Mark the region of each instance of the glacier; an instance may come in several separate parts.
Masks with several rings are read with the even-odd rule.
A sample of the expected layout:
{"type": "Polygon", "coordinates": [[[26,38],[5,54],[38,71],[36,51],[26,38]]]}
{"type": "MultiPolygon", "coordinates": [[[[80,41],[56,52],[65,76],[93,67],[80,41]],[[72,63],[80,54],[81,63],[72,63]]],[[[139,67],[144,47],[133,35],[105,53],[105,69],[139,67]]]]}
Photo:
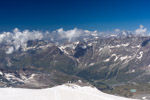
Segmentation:
{"type": "Polygon", "coordinates": [[[132,99],[116,96],[104,93],[93,87],[89,86],[83,86],[83,87],[78,85],[72,84],[64,84],[66,85],[61,85],[50,88],[42,89],[32,89],[14,88],[0,88],[0,100],[32,100],[134,100],[136,99],[132,99]]]}

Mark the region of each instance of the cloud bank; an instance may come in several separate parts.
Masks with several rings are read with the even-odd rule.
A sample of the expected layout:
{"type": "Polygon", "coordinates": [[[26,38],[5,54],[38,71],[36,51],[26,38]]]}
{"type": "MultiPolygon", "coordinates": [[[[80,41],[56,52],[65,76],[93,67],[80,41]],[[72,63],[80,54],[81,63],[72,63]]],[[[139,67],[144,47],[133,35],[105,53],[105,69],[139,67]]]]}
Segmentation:
{"type": "Polygon", "coordinates": [[[49,40],[54,42],[61,41],[59,40],[64,39],[70,42],[73,40],[77,39],[76,38],[89,36],[90,35],[95,35],[95,36],[97,35],[97,31],[91,31],[79,29],[75,28],[71,30],[66,30],[66,31],[62,28],[58,29],[55,31],[49,32],[51,31],[42,32],[33,30],[33,31],[26,30],[22,31],[21,31],[17,28],[16,28],[11,32],[4,32],[0,34],[0,43],[5,44],[7,46],[6,51],[7,54],[10,54],[15,51],[20,49],[21,47],[21,50],[25,50],[27,47],[27,42],[30,40],[44,40],[42,39],[49,40]]]}
{"type": "MultiPolygon", "coordinates": [[[[32,30],[32,31],[27,30],[21,31],[17,28],[16,28],[11,32],[4,32],[0,34],[0,44],[5,44],[6,46],[5,50],[7,54],[10,54],[15,51],[21,49],[21,50],[25,50],[27,47],[27,42],[30,40],[48,40],[54,42],[55,44],[59,44],[63,43],[67,41],[72,42],[70,41],[74,41],[85,38],[98,38],[100,36],[111,36],[111,34],[116,34],[113,36],[116,36],[120,34],[124,34],[122,35],[127,36],[128,32],[129,31],[122,31],[119,29],[115,29],[114,32],[104,32],[94,31],[84,30],[76,28],[69,30],[65,30],[62,28],[56,30],[51,32],[49,31],[44,32],[32,30]]],[[[141,26],[133,32],[131,33],[134,33],[139,36],[145,36],[146,32],[147,32],[147,28],[143,28],[145,27],[143,25],[139,25],[141,26]]]]}
{"type": "Polygon", "coordinates": [[[8,45],[8,47],[6,51],[7,54],[9,54],[13,52],[14,50],[18,50],[20,48],[26,48],[27,46],[27,41],[32,40],[41,40],[43,37],[42,33],[38,31],[34,31],[33,29],[33,31],[25,30],[21,32],[18,28],[16,28],[12,31],[14,32],[4,32],[1,34],[0,35],[0,43],[4,43],[4,44],[8,45]]]}
{"type": "Polygon", "coordinates": [[[55,34],[58,34],[62,40],[64,38],[65,39],[69,39],[67,40],[71,41],[76,38],[89,36],[90,35],[98,34],[98,32],[96,31],[91,31],[79,29],[75,28],[71,30],[66,30],[66,31],[62,28],[61,28],[57,30],[56,29],[55,34]]]}

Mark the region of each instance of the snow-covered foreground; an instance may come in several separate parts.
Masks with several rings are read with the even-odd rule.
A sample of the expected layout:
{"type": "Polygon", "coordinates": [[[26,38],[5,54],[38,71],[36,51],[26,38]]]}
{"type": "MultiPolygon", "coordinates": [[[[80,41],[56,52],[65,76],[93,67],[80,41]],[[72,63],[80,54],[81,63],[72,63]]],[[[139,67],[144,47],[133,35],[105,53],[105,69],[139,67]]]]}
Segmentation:
{"type": "Polygon", "coordinates": [[[119,97],[107,94],[101,92],[95,88],[89,87],[82,87],[75,85],[69,85],[71,86],[64,85],[63,85],[55,87],[46,89],[26,89],[10,88],[0,88],[0,100],[132,100],[134,99],[129,99],[121,97],[119,97]]]}

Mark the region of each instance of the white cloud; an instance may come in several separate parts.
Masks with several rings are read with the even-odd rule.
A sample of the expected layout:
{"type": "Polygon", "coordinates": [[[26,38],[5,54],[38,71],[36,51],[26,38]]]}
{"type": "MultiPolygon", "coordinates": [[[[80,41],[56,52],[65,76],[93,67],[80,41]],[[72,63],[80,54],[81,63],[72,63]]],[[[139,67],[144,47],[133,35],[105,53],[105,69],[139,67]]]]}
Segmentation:
{"type": "Polygon", "coordinates": [[[41,40],[43,37],[42,33],[38,31],[34,31],[33,29],[33,31],[25,30],[21,32],[18,28],[16,28],[12,31],[14,32],[4,32],[1,34],[0,35],[0,43],[4,43],[9,46],[8,50],[6,50],[6,53],[9,54],[13,52],[14,50],[18,50],[20,48],[26,48],[27,46],[27,41],[30,40],[41,40]]]}
{"type": "Polygon", "coordinates": [[[116,29],[113,31],[117,32],[120,32],[120,29],[116,29]]]}
{"type": "Polygon", "coordinates": [[[64,31],[63,28],[59,29],[57,31],[61,38],[68,38],[70,42],[72,38],[74,38],[79,37],[82,33],[83,31],[76,28],[72,29],[73,30],[64,31]]]}
{"type": "Polygon", "coordinates": [[[68,31],[63,30],[63,28],[61,28],[53,32],[57,32],[55,33],[59,34],[60,38],[66,38],[70,41],[75,38],[81,37],[82,36],[86,36],[94,34],[97,34],[97,31],[92,31],[79,29],[75,28],[71,30],[66,30],[68,31]]]}
{"type": "Polygon", "coordinates": [[[141,24],[139,28],[135,30],[136,35],[140,35],[141,36],[145,35],[146,31],[147,33],[147,28],[144,28],[143,24],[142,26],[141,24]]]}

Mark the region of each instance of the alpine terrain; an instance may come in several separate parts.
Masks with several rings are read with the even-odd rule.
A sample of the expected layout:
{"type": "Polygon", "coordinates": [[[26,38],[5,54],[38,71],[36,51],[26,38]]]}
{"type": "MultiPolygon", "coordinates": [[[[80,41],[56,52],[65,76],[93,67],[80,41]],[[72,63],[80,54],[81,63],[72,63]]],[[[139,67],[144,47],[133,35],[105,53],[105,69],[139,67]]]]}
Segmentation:
{"type": "MultiPolygon", "coordinates": [[[[150,40],[149,36],[139,36],[128,32],[124,32],[116,35],[106,34],[98,34],[95,30],[94,32],[90,32],[86,30],[83,31],[76,29],[65,32],[62,28],[49,34],[43,34],[38,31],[31,31],[26,30],[22,32],[16,29],[12,32],[5,32],[0,35],[0,86],[3,87],[24,88],[37,89],[48,88],[67,83],[72,83],[77,84],[80,86],[93,86],[102,91],[111,94],[133,98],[137,98],[145,100],[149,98],[147,95],[150,91],[150,44],[150,40]],[[74,35],[72,38],[70,35],[68,39],[67,35],[68,33],[74,35]],[[61,33],[66,34],[66,38],[61,36],[61,33]],[[84,35],[78,34],[80,33],[84,33],[84,35]]],[[[29,91],[27,90],[20,90],[23,91],[29,91]]],[[[14,88],[12,91],[16,91],[14,88]]],[[[41,91],[47,91],[46,89],[41,91]]]]}

